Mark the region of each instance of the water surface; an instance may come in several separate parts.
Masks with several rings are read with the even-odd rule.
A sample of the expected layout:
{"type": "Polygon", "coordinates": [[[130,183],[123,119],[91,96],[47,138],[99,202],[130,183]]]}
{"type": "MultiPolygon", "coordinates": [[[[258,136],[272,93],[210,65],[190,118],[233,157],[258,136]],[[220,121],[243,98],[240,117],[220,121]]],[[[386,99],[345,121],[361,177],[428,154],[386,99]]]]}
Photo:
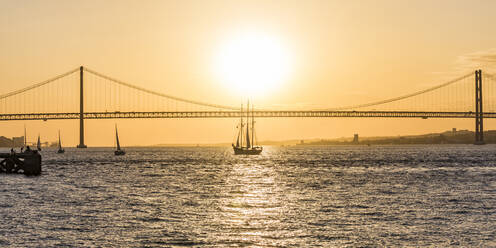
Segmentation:
{"type": "Polygon", "coordinates": [[[191,246],[195,247],[244,246],[274,247],[315,246],[496,246],[496,146],[445,145],[439,146],[389,146],[267,147],[261,156],[234,156],[229,148],[128,148],[126,156],[116,157],[110,148],[66,149],[66,154],[56,154],[54,150],[43,150],[43,174],[36,177],[0,174],[0,246],[24,247],[29,246],[56,246],[71,247],[94,246],[117,247],[172,247],[191,246]]]}

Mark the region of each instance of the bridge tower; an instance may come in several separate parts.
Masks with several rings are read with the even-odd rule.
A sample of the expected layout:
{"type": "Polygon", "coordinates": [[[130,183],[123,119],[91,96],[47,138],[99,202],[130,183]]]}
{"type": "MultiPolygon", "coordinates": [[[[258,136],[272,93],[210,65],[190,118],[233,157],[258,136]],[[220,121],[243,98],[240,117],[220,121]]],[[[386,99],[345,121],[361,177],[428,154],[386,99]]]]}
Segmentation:
{"type": "Polygon", "coordinates": [[[483,104],[482,83],[482,71],[480,70],[476,70],[475,73],[475,103],[476,107],[475,116],[475,143],[473,144],[480,145],[481,145],[485,144],[484,140],[483,129],[483,104]]]}
{"type": "Polygon", "coordinates": [[[87,147],[84,143],[84,104],[83,100],[84,95],[83,80],[83,73],[84,69],[82,65],[80,68],[80,113],[79,117],[80,123],[80,142],[78,146],[77,144],[77,148],[87,148],[87,147]]]}

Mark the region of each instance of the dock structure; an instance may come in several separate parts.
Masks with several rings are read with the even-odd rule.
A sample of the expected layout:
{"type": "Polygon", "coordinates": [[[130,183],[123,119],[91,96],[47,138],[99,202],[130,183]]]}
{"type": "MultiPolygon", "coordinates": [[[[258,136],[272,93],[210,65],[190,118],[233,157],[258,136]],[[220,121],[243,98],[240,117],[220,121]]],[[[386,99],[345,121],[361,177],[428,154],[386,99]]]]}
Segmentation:
{"type": "Polygon", "coordinates": [[[25,152],[17,153],[13,152],[9,153],[0,153],[0,173],[22,173],[26,175],[39,175],[41,172],[41,155],[36,151],[25,152]]]}

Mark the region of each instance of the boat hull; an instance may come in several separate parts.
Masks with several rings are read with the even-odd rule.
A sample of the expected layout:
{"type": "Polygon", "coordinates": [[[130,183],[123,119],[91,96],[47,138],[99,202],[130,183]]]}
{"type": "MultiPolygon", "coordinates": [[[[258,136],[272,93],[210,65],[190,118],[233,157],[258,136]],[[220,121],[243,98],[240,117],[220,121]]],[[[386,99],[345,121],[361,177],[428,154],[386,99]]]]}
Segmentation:
{"type": "Polygon", "coordinates": [[[64,149],[60,149],[56,152],[58,153],[61,154],[59,153],[63,153],[66,151],[64,149]]]}
{"type": "Polygon", "coordinates": [[[237,147],[233,147],[234,153],[236,155],[258,155],[262,152],[263,148],[262,147],[244,148],[237,147]]]}
{"type": "Polygon", "coordinates": [[[117,150],[115,152],[114,150],[114,154],[117,156],[124,155],[127,153],[123,150],[117,150]]]}

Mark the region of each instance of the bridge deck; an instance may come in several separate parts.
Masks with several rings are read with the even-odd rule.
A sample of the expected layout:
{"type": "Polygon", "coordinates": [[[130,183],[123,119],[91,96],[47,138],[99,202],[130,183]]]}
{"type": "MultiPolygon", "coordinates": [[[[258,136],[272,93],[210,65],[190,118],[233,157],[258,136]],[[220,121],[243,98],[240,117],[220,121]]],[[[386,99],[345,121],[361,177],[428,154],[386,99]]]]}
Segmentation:
{"type": "MultiPolygon", "coordinates": [[[[360,118],[475,118],[475,112],[420,112],[398,111],[254,111],[253,114],[256,118],[276,118],[287,117],[334,118],[349,117],[360,118]]],[[[84,119],[114,119],[125,118],[129,119],[140,118],[239,118],[242,114],[238,111],[185,111],[183,112],[92,112],[84,113],[84,119]]],[[[46,120],[69,119],[79,119],[79,113],[31,113],[27,114],[0,114],[0,121],[17,120],[46,120]]],[[[484,112],[484,118],[496,118],[496,112],[484,112]]]]}

